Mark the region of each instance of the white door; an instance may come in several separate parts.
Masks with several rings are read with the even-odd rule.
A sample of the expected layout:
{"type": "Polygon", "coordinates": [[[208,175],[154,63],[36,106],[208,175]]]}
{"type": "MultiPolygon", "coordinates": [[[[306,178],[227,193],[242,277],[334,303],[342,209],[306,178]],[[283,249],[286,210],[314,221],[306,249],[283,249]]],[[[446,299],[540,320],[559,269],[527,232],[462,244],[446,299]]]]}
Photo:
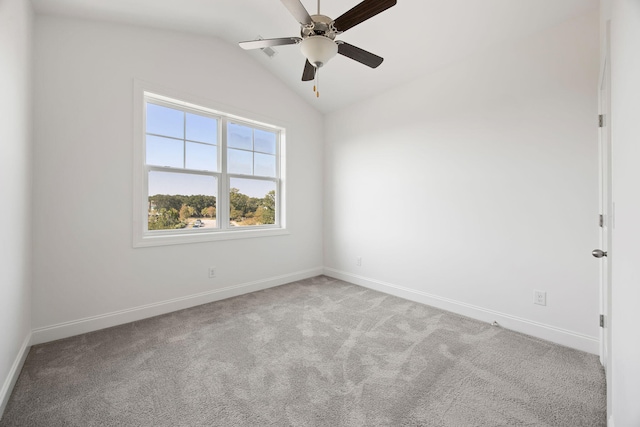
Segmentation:
{"type": "MultiPolygon", "coordinates": [[[[600,184],[600,247],[592,252],[600,261],[600,308],[602,316],[601,321],[600,338],[601,346],[600,357],[606,373],[607,389],[611,391],[611,320],[611,265],[612,261],[611,234],[613,225],[613,207],[611,197],[611,136],[610,119],[610,81],[609,32],[607,28],[607,39],[605,45],[605,61],[601,76],[599,101],[600,105],[600,132],[599,136],[600,184]]],[[[611,393],[607,393],[607,411],[611,414],[611,393]]]]}

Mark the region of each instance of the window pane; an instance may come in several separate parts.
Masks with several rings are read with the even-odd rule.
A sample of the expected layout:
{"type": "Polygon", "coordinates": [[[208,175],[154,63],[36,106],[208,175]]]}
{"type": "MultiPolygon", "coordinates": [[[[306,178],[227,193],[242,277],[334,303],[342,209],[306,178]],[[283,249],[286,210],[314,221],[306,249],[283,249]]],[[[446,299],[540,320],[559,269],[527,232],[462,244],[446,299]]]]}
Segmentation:
{"type": "Polygon", "coordinates": [[[186,139],[196,141],[212,144],[217,144],[217,132],[218,120],[211,118],[189,113],[186,113],[186,139]]]}
{"type": "Polygon", "coordinates": [[[198,143],[186,142],[186,168],[196,170],[217,171],[217,147],[218,146],[198,143]]]}
{"type": "Polygon", "coordinates": [[[232,123],[229,123],[227,127],[228,143],[229,147],[251,150],[253,149],[253,145],[252,140],[253,129],[249,127],[232,123]]]}
{"type": "Polygon", "coordinates": [[[251,175],[253,174],[253,152],[248,151],[244,151],[232,149],[228,149],[228,161],[227,168],[229,173],[233,173],[251,175]]]}
{"type": "Polygon", "coordinates": [[[254,158],[255,165],[254,166],[254,175],[258,176],[275,177],[276,175],[276,158],[274,155],[255,153],[254,158]]]}
{"type": "Polygon", "coordinates": [[[179,138],[184,138],[184,113],[181,111],[161,106],[155,104],[147,103],[146,120],[146,132],[154,134],[179,138]]]}
{"type": "Polygon", "coordinates": [[[146,140],[146,163],[150,165],[175,167],[182,168],[184,163],[183,160],[184,156],[183,147],[183,142],[179,140],[147,135],[146,140]]]}
{"type": "Polygon", "coordinates": [[[212,176],[154,171],[150,171],[148,178],[149,187],[148,194],[148,230],[185,229],[209,229],[217,227],[216,219],[217,195],[217,178],[212,176]]]}
{"type": "Polygon", "coordinates": [[[256,129],[254,132],[254,142],[255,146],[254,150],[260,152],[272,154],[275,154],[276,150],[276,134],[273,132],[269,132],[261,130],[256,129]]]}
{"type": "Polygon", "coordinates": [[[272,181],[268,181],[251,179],[230,178],[230,226],[254,226],[270,224],[275,224],[275,219],[276,215],[275,208],[276,183],[272,181]]]}

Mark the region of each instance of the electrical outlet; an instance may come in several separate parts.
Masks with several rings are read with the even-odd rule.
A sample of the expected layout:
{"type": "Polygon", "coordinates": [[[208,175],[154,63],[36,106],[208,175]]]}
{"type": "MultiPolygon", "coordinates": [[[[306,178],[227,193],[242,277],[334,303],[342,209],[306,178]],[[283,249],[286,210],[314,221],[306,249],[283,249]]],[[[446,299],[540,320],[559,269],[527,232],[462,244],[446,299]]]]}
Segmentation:
{"type": "Polygon", "coordinates": [[[357,258],[356,256],[356,266],[361,266],[362,264],[362,257],[358,256],[357,258]]]}
{"type": "Polygon", "coordinates": [[[545,306],[546,306],[546,292],[544,291],[534,290],[534,304],[545,306]]]}
{"type": "Polygon", "coordinates": [[[211,278],[215,278],[216,276],[216,267],[209,267],[208,273],[208,277],[211,278]]]}

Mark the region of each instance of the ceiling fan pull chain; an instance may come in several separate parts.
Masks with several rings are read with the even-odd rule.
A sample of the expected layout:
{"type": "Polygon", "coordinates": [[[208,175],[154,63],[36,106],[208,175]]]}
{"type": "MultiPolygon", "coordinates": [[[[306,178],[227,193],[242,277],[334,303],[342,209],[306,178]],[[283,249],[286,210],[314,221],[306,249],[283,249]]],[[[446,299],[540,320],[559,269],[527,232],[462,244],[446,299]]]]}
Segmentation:
{"type": "Polygon", "coordinates": [[[315,77],[315,81],[314,88],[313,88],[317,98],[319,98],[319,69],[320,68],[316,69],[315,77]]]}

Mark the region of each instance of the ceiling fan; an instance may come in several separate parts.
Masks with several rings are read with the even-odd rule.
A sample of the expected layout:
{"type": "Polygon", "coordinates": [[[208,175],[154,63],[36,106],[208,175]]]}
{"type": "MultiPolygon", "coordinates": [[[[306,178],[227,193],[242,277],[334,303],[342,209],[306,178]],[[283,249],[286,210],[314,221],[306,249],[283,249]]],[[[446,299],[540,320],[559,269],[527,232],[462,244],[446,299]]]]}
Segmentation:
{"type": "MultiPolygon", "coordinates": [[[[301,51],[307,59],[304,66],[302,77],[302,82],[317,79],[318,69],[324,65],[338,53],[373,68],[377,67],[383,62],[383,58],[340,40],[335,40],[336,36],[384,11],[396,4],[398,0],[365,0],[360,3],[334,20],[327,16],[320,14],[320,0],[318,0],[318,13],[310,16],[300,0],[280,0],[283,4],[301,25],[301,37],[289,37],[257,40],[241,42],[238,44],[244,49],[261,49],[274,46],[300,44],[301,51]]],[[[319,93],[314,85],[314,91],[318,97],[319,93]]]]}

